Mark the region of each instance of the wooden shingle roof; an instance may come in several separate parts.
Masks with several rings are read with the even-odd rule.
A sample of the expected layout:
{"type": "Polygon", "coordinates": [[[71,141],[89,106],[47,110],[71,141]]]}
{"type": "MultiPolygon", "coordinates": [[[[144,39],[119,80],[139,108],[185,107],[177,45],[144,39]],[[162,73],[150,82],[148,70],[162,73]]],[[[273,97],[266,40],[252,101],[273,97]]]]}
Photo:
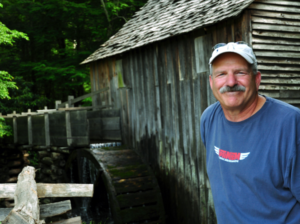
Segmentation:
{"type": "Polygon", "coordinates": [[[133,18],[129,21],[113,36],[91,55],[80,64],[84,64],[104,58],[122,53],[126,51],[168,38],[175,35],[186,33],[199,28],[213,24],[228,18],[236,16],[241,13],[241,11],[251,4],[255,0],[149,0],[141,10],[136,13],[133,18]]]}

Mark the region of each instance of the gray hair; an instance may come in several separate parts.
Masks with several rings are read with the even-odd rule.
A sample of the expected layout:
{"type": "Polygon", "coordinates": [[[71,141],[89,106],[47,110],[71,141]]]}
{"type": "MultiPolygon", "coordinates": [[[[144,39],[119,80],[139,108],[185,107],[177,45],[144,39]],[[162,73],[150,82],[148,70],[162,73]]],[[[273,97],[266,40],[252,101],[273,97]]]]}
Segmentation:
{"type": "MultiPolygon", "coordinates": [[[[252,64],[251,65],[251,70],[254,75],[257,75],[258,71],[257,66],[257,62],[256,62],[252,64]]],[[[210,68],[210,74],[212,77],[212,64],[209,64],[210,68]]]]}

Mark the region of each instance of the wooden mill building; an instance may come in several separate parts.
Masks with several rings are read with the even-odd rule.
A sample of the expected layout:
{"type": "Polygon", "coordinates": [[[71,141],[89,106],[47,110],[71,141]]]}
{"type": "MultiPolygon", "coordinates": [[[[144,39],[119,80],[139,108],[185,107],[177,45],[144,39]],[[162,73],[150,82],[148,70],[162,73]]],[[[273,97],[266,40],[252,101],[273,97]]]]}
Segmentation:
{"type": "Polygon", "coordinates": [[[92,91],[108,87],[107,91],[93,97],[93,106],[112,105],[121,111],[122,138],[127,145],[135,149],[152,168],[158,177],[170,223],[215,223],[213,203],[205,167],[205,150],[200,137],[200,116],[207,106],[215,101],[208,84],[209,70],[208,61],[214,44],[241,41],[245,41],[253,46],[262,76],[260,90],[262,94],[276,98],[300,107],[300,2],[295,0],[189,0],[150,0],[147,4],[119,31],[81,64],[90,64],[90,74],[92,91]]]}

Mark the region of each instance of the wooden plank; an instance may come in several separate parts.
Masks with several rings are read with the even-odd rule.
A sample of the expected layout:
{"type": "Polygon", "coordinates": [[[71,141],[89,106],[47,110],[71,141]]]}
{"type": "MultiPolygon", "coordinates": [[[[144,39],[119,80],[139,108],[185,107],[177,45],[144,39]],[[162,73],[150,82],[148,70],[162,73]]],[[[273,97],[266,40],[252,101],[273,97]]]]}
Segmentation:
{"type": "Polygon", "coordinates": [[[135,72],[135,59],[134,54],[133,52],[129,52],[130,68],[130,74],[131,86],[132,88],[130,92],[130,96],[131,112],[129,116],[130,118],[131,136],[132,147],[135,147],[136,125],[136,113],[139,111],[136,111],[136,87],[135,89],[136,83],[134,74],[135,72]]]}
{"type": "Polygon", "coordinates": [[[127,223],[136,221],[147,220],[157,217],[158,218],[160,214],[159,211],[160,207],[159,209],[156,205],[150,205],[152,206],[138,207],[133,207],[135,208],[121,210],[121,215],[123,223],[127,223]]]}
{"type": "MultiPolygon", "coordinates": [[[[300,92],[299,91],[295,91],[281,90],[283,91],[279,91],[279,95],[281,95],[277,98],[289,98],[287,99],[294,98],[298,98],[299,100],[300,96],[300,92]]],[[[274,92],[273,90],[272,92],[274,92]]]]}
{"type": "MultiPolygon", "coordinates": [[[[37,184],[37,188],[38,196],[39,198],[50,197],[92,197],[93,195],[93,184],[37,184]]],[[[14,193],[16,189],[17,184],[0,184],[0,198],[12,198],[14,197],[14,193]]]]}
{"type": "MultiPolygon", "coordinates": [[[[261,43],[267,44],[282,45],[300,45],[300,41],[298,42],[294,40],[279,39],[263,38],[257,37],[253,37],[252,42],[254,43],[252,44],[261,43]]],[[[299,16],[300,18],[300,15],[299,16]]]]}
{"type": "MultiPolygon", "coordinates": [[[[66,212],[71,210],[72,209],[70,200],[65,200],[67,201],[63,201],[49,204],[40,205],[40,219],[44,219],[45,218],[54,216],[66,213],[66,212]]],[[[7,216],[12,209],[13,208],[0,208],[0,222],[4,220],[6,216],[7,216]]]]}
{"type": "Polygon", "coordinates": [[[142,190],[144,191],[153,189],[154,185],[153,187],[152,179],[149,175],[148,177],[143,177],[127,179],[122,179],[114,181],[113,180],[113,185],[115,189],[117,194],[125,193],[130,192],[134,192],[142,190]]]}
{"type": "Polygon", "coordinates": [[[242,15],[241,27],[242,37],[242,41],[244,41],[251,45],[252,44],[251,27],[251,12],[249,10],[245,10],[243,14],[242,15]]]}
{"type": "Polygon", "coordinates": [[[70,200],[66,200],[64,201],[48,204],[40,205],[40,218],[43,219],[45,218],[54,216],[66,213],[66,212],[71,210],[72,209],[70,200]]]}
{"type": "Polygon", "coordinates": [[[280,92],[278,91],[261,91],[260,89],[259,94],[274,98],[279,98],[280,96],[280,92]]]}
{"type": "Polygon", "coordinates": [[[259,88],[259,90],[294,90],[298,91],[300,90],[300,86],[287,86],[271,85],[260,85],[259,88]]]}
{"type": "Polygon", "coordinates": [[[275,71],[300,71],[300,67],[294,67],[288,66],[286,67],[274,65],[275,66],[267,65],[258,65],[258,70],[262,70],[275,71]]]}
{"type": "Polygon", "coordinates": [[[294,45],[289,46],[283,45],[279,45],[271,44],[273,45],[265,44],[254,44],[253,47],[254,50],[268,50],[273,51],[271,50],[276,51],[291,51],[300,52],[300,48],[298,47],[292,46],[294,45]]]}
{"type": "Polygon", "coordinates": [[[86,98],[91,97],[95,95],[106,91],[110,89],[107,87],[105,88],[103,88],[97,91],[94,91],[88,94],[83,95],[72,100],[71,101],[72,104],[74,104],[83,100],[86,98]]]}
{"type": "Polygon", "coordinates": [[[277,25],[265,24],[253,23],[252,25],[252,29],[255,30],[260,30],[275,31],[279,31],[298,33],[300,32],[300,30],[298,26],[293,26],[277,25]]]}
{"type": "Polygon", "coordinates": [[[142,192],[143,191],[133,193],[121,194],[117,196],[117,198],[119,205],[121,209],[137,206],[142,206],[146,204],[153,203],[157,202],[157,191],[153,190],[148,191],[142,192]]]}
{"type": "Polygon", "coordinates": [[[291,79],[282,79],[274,78],[266,79],[268,78],[263,78],[261,81],[261,83],[266,84],[264,83],[275,84],[289,84],[291,85],[300,84],[300,78],[296,79],[297,78],[291,79]]]}
{"type": "MultiPolygon", "coordinates": [[[[300,21],[295,21],[291,20],[290,21],[286,20],[278,19],[265,18],[254,16],[251,17],[253,23],[258,23],[265,24],[263,23],[270,24],[284,25],[293,26],[300,26],[300,21]]],[[[298,19],[300,20],[300,18],[298,19]]]]}
{"type": "Polygon", "coordinates": [[[107,170],[110,175],[112,180],[126,179],[131,178],[141,177],[148,176],[150,175],[146,165],[135,165],[137,166],[120,167],[116,168],[108,169],[107,170]]]}
{"type": "Polygon", "coordinates": [[[270,0],[257,0],[254,2],[258,2],[266,4],[280,5],[291,6],[300,6],[300,3],[295,1],[286,1],[270,0]]]}
{"type": "Polygon", "coordinates": [[[295,7],[276,6],[275,5],[265,4],[258,3],[254,3],[247,7],[250,9],[263,10],[270,11],[281,12],[296,13],[300,13],[300,9],[295,7]]]}
{"type": "Polygon", "coordinates": [[[272,73],[267,72],[263,71],[265,72],[262,72],[262,77],[274,77],[289,78],[300,77],[300,74],[298,73],[287,73],[279,72],[281,73],[270,72],[272,73]]]}
{"type": "Polygon", "coordinates": [[[255,51],[256,56],[266,57],[270,57],[285,58],[300,58],[300,53],[294,52],[283,52],[267,51],[262,51],[259,50],[255,51]]]}
{"type": "Polygon", "coordinates": [[[300,14],[283,13],[270,12],[266,11],[252,10],[251,9],[251,14],[254,16],[271,17],[270,18],[288,19],[299,20],[300,16],[300,14]]]}
{"type": "Polygon", "coordinates": [[[0,208],[0,222],[1,222],[7,217],[10,212],[11,212],[12,208],[0,208]]]}
{"type": "Polygon", "coordinates": [[[280,38],[297,39],[299,39],[300,38],[300,34],[298,33],[291,33],[279,32],[265,31],[261,31],[253,30],[252,33],[254,35],[267,37],[280,38]]]}
{"type": "Polygon", "coordinates": [[[80,216],[78,217],[76,217],[65,220],[62,220],[57,222],[51,223],[54,224],[82,224],[82,221],[80,216]]]}
{"type": "Polygon", "coordinates": [[[298,99],[280,99],[281,101],[291,104],[300,104],[300,100],[298,99]]]}
{"type": "Polygon", "coordinates": [[[18,139],[18,144],[27,145],[29,143],[28,138],[28,118],[26,117],[17,117],[17,136],[18,134],[17,141],[18,139]]]}
{"type": "Polygon", "coordinates": [[[2,224],[28,224],[27,220],[26,220],[20,216],[19,215],[17,212],[12,210],[9,214],[10,215],[6,217],[5,220],[3,220],[2,224]]]}
{"type": "Polygon", "coordinates": [[[69,111],[84,110],[91,110],[91,109],[95,110],[109,108],[111,108],[115,105],[106,105],[102,106],[95,106],[79,107],[74,107],[64,108],[60,108],[57,110],[62,111],[69,111]]]}
{"type": "Polygon", "coordinates": [[[300,65],[300,60],[286,59],[282,60],[278,59],[274,59],[264,58],[257,57],[257,62],[259,65],[262,64],[269,64],[278,65],[276,64],[281,65],[300,65]]]}
{"type": "Polygon", "coordinates": [[[32,135],[33,139],[32,140],[34,145],[46,146],[45,133],[45,125],[44,116],[38,115],[34,116],[32,116],[32,135]]]}

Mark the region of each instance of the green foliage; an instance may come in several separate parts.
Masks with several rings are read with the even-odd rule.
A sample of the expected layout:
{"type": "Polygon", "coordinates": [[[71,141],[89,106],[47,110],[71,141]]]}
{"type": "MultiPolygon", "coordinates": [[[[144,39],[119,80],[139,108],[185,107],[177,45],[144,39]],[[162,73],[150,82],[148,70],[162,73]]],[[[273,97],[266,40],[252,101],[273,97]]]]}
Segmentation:
{"type": "Polygon", "coordinates": [[[0,138],[2,138],[4,136],[12,136],[12,127],[8,125],[6,125],[4,118],[0,117],[0,138]]]}
{"type": "MultiPolygon", "coordinates": [[[[19,38],[24,38],[24,39],[28,40],[28,36],[26,34],[15,30],[11,30],[5,26],[1,21],[0,23],[0,44],[13,45],[14,41],[19,38]]],[[[3,6],[0,2],[0,8],[3,8],[3,6]]]]}
{"type": "Polygon", "coordinates": [[[39,161],[37,152],[33,151],[28,151],[29,156],[30,154],[29,158],[30,164],[31,165],[35,167],[39,164],[39,161]]]}
{"type": "MultiPolygon", "coordinates": [[[[41,109],[45,106],[53,109],[55,100],[66,101],[68,96],[72,94],[75,98],[90,92],[89,66],[78,65],[92,53],[112,35],[118,31],[147,0],[52,0],[0,0],[4,7],[0,9],[0,21],[7,26],[0,25],[0,40],[5,40],[5,44],[0,45],[0,68],[15,76],[14,82],[18,89],[7,86],[10,90],[11,100],[5,99],[0,101],[0,111],[4,114],[14,111],[21,112],[32,110],[41,109]]],[[[83,100],[84,106],[91,106],[91,98],[83,100]]]]}
{"type": "Polygon", "coordinates": [[[12,81],[13,78],[8,72],[4,71],[0,71],[0,99],[6,99],[4,98],[10,99],[10,98],[8,90],[9,88],[16,89],[17,89],[16,83],[12,81]]]}

